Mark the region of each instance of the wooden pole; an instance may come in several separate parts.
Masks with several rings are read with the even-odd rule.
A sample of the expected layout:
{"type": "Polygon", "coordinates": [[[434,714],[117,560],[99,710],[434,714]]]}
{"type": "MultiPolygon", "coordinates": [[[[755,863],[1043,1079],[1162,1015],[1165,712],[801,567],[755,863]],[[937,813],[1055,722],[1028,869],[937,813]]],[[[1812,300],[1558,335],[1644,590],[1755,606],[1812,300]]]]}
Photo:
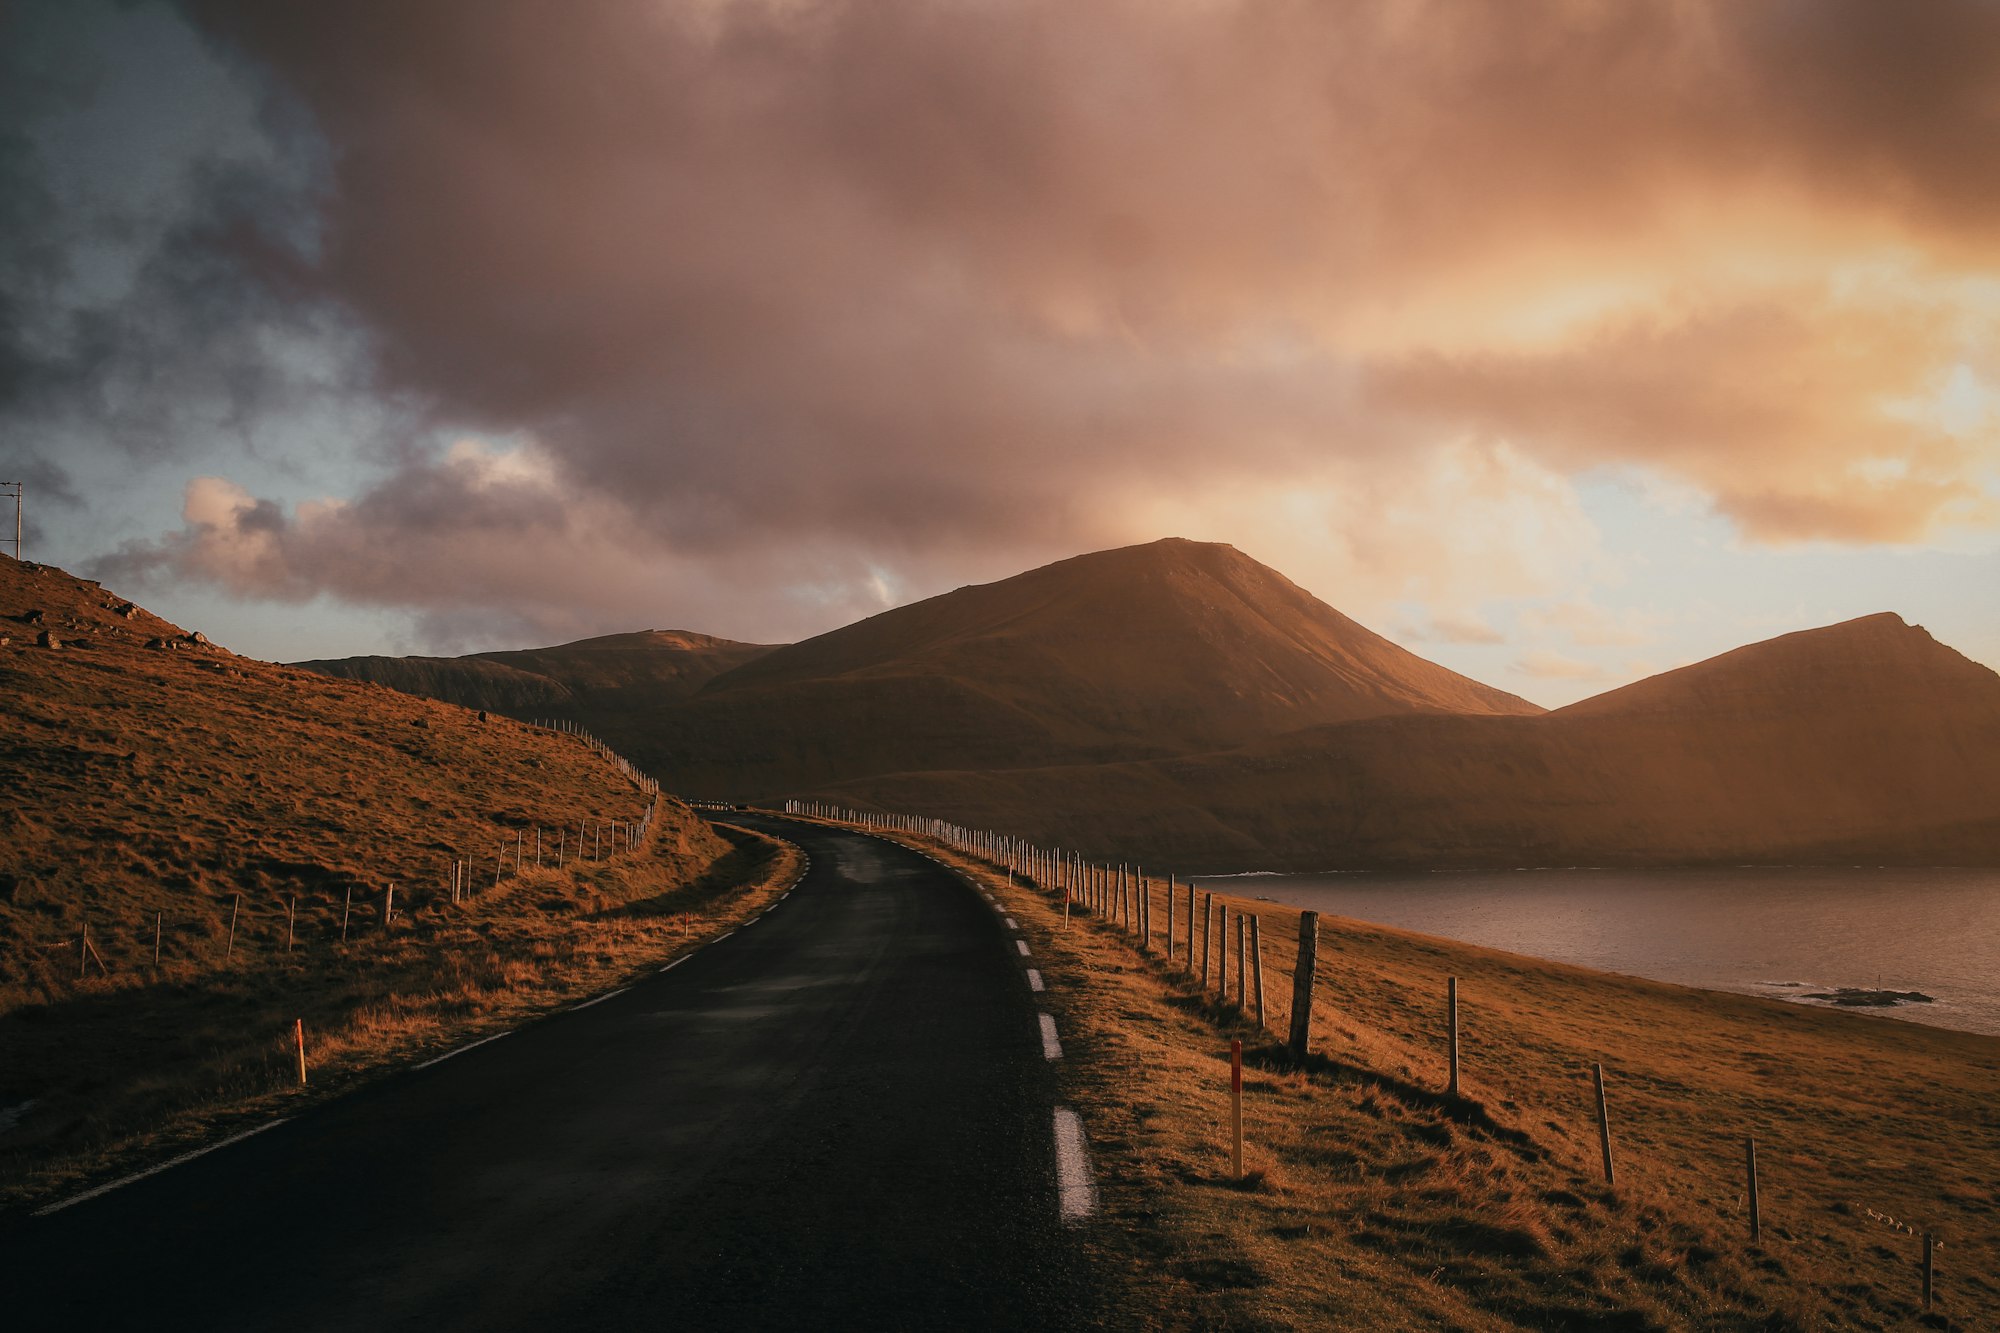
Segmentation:
{"type": "Polygon", "coordinates": [[[153,958],[154,966],[158,966],[160,962],[163,927],[163,912],[156,912],[156,921],[155,944],[153,958]]]}
{"type": "Polygon", "coordinates": [[[1254,1009],[1257,1023],[1261,1030],[1266,1025],[1265,981],[1261,948],[1261,915],[1252,913],[1249,918],[1250,930],[1254,1009]]]}
{"type": "Polygon", "coordinates": [[[1175,930],[1176,904],[1178,888],[1176,876],[1170,872],[1165,901],[1167,915],[1165,932],[1166,958],[1170,963],[1175,956],[1175,930]]]}
{"type": "Polygon", "coordinates": [[[1745,1138],[1747,1182],[1747,1195],[1750,1236],[1753,1244],[1761,1240],[1761,1225],[1756,1144],[1754,1136],[1745,1138]]]}
{"type": "Polygon", "coordinates": [[[240,906],[240,893],[234,896],[225,954],[225,961],[229,961],[233,956],[233,943],[240,906]]]}
{"type": "Polygon", "coordinates": [[[1596,1107],[1605,1179],[1608,1186],[1615,1186],[1615,1175],[1602,1068],[1601,1062],[1593,1065],[1596,1107]]]}
{"type": "Polygon", "coordinates": [[[1229,972],[1229,911],[1227,903],[1217,903],[1219,937],[1217,943],[1218,975],[1217,998],[1225,1003],[1228,998],[1229,972]]]}
{"type": "Polygon", "coordinates": [[[307,1072],[302,1019],[295,1019],[295,1039],[297,1055],[299,1086],[304,1088],[307,1083],[307,1072]]]}
{"type": "Polygon", "coordinates": [[[351,911],[352,886],[348,885],[346,889],[344,900],[341,927],[341,942],[346,943],[348,936],[349,919],[351,911]]]}
{"type": "Polygon", "coordinates": [[[78,977],[80,981],[86,977],[90,950],[89,935],[89,924],[86,920],[82,926],[82,931],[79,941],[79,966],[78,977]]]}
{"type": "Polygon", "coordinates": [[[288,953],[293,951],[295,939],[296,895],[293,895],[288,901],[287,948],[288,953]]]}
{"type": "Polygon", "coordinates": [[[541,868],[542,862],[541,831],[538,825],[535,830],[535,865],[537,869],[541,868]]]}
{"type": "Polygon", "coordinates": [[[1240,1011],[1248,1006],[1248,951],[1247,946],[1248,932],[1247,921],[1244,913],[1239,910],[1236,923],[1237,971],[1237,1005],[1240,1011]]]}
{"type": "Polygon", "coordinates": [[[1317,912],[1303,911],[1298,926],[1298,951],[1294,973],[1289,1044],[1294,1058],[1303,1061],[1309,1053],[1311,1015],[1316,980],[1317,928],[1317,912]]]}
{"type": "Polygon", "coordinates": [[[1186,945],[1183,972],[1191,972],[1194,959],[1194,916],[1196,900],[1196,886],[1191,880],[1187,888],[1187,908],[1186,945]]]}
{"type": "Polygon", "coordinates": [[[1448,1056],[1449,1072],[1448,1095],[1456,1100],[1460,1094],[1460,1056],[1457,979],[1450,976],[1447,986],[1448,1032],[1448,1056]]]}
{"type": "Polygon", "coordinates": [[[1935,1241],[1932,1233],[1924,1232],[1922,1239],[1922,1299],[1923,1309],[1927,1311],[1932,1308],[1934,1296],[1934,1257],[1935,1241]]]}
{"type": "Polygon", "coordinates": [[[1242,1044],[1240,1039],[1231,1039],[1232,1147],[1232,1174],[1239,1182],[1243,1177],[1242,1081],[1242,1044]]]}
{"type": "Polygon", "coordinates": [[[1202,989],[1206,991],[1211,949],[1211,940],[1213,932],[1213,893],[1203,893],[1202,898],[1202,943],[1199,982],[1202,989]]]}
{"type": "Polygon", "coordinates": [[[389,929],[393,919],[393,906],[394,886],[392,882],[385,891],[385,903],[383,917],[383,928],[385,932],[389,929]]]}

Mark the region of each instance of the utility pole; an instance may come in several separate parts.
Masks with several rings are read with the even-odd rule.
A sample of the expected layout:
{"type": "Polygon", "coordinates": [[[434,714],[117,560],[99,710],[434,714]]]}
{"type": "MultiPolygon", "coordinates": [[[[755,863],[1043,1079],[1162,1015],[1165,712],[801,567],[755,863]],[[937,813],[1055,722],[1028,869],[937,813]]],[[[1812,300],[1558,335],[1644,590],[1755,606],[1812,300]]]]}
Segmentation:
{"type": "MultiPolygon", "coordinates": [[[[23,514],[24,506],[24,482],[0,482],[0,497],[12,497],[16,502],[16,516],[15,531],[12,541],[12,554],[17,561],[22,559],[23,514]]],[[[0,541],[5,541],[5,537],[0,537],[0,541]]]]}

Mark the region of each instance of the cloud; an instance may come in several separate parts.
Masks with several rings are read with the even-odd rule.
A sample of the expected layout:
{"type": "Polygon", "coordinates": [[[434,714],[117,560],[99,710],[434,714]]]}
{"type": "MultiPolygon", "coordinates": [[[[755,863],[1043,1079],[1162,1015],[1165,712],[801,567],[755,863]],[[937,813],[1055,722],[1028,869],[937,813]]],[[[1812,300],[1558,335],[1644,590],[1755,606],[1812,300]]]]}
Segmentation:
{"type": "Polygon", "coordinates": [[[433,645],[485,647],[522,638],[542,642],[651,623],[661,606],[686,612],[684,627],[749,638],[776,630],[803,633],[882,609],[852,556],[838,551],[781,551],[714,561],[641,528],[622,505],[568,500],[559,462],[530,444],[505,449],[463,439],[436,465],[408,468],[353,501],[329,498],[288,507],[222,477],[197,477],[186,486],[180,530],[155,540],[129,541],[91,566],[92,576],[137,589],[176,579],[210,584],[245,599],[303,603],[325,595],[357,604],[394,606],[417,612],[423,638],[433,645]],[[754,592],[757,614],[747,618],[743,607],[754,592]]]}
{"type": "Polygon", "coordinates": [[[269,423],[331,399],[360,404],[355,481],[338,506],[256,501],[203,482],[180,531],[124,548],[121,567],[216,583],[247,597],[331,597],[420,610],[535,604],[538,623],[623,614],[635,598],[793,633],[814,607],[875,606],[882,587],[921,593],[1089,547],[1177,532],[1233,541],[1345,604],[1422,599],[1441,629],[1468,626],[1483,597],[1565,593],[1595,546],[1570,481],[1614,465],[1693,487],[1755,542],[1908,542],[1994,518],[1991,423],[1895,410],[1959,372],[1995,381],[1993,274],[2000,10],[1968,0],[1889,10],[1864,0],[1795,5],[1072,3],[545,3],[272,5],[255,0],[186,0],[182,7],[298,160],[198,171],[133,291],[0,363],[46,419],[82,420],[111,385],[134,449],[194,458],[218,429],[268,447],[269,423]],[[456,436],[531,440],[550,481],[537,492],[436,445],[456,436]]]}
{"type": "Polygon", "coordinates": [[[1560,634],[1570,642],[1583,647],[1635,646],[1655,642],[1660,618],[1630,609],[1613,614],[1586,600],[1567,600],[1548,605],[1525,608],[1518,617],[1522,629],[1532,635],[1560,634]]]}
{"type": "Polygon", "coordinates": [[[1976,416],[1968,433],[1910,412],[1906,401],[1953,371],[1963,346],[1963,320],[1919,289],[1866,290],[1839,297],[1821,289],[1768,293],[1753,302],[1660,309],[1608,323],[1555,350],[1418,355],[1380,369],[1375,386],[1380,397],[1413,414],[1497,432],[1550,465],[1567,471],[1610,464],[1644,465],[1694,483],[1752,538],[1774,543],[1821,539],[1867,542],[1913,542],[1948,521],[1991,526],[2000,508],[1987,483],[2000,469],[2000,438],[1976,416]]]}
{"type": "Polygon", "coordinates": [[[1458,644],[1493,645],[1506,643],[1506,636],[1486,621],[1476,616],[1439,615],[1406,625],[1402,628],[1402,637],[1414,641],[1458,644]]]}
{"type": "Polygon", "coordinates": [[[1601,664],[1547,651],[1533,651],[1513,661],[1509,669],[1518,674],[1539,679],[1596,682],[1614,679],[1614,673],[1601,664]]]}

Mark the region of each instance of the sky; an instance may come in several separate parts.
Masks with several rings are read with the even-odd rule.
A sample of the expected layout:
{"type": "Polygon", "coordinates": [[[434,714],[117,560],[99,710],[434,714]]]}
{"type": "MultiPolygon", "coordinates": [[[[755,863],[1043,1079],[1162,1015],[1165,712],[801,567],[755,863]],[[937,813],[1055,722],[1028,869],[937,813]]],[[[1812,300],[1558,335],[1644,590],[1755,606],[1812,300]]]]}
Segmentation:
{"type": "Polygon", "coordinates": [[[1228,542],[1417,653],[1551,706],[1757,639],[1888,609],[2000,667],[2000,7],[1989,0],[1437,3],[1192,0],[760,0],[445,0],[274,6],[261,0],[15,0],[0,6],[0,479],[27,482],[27,554],[90,575],[239,651],[282,660],[376,652],[458,653],[660,627],[773,643],[1085,551],[1172,536],[1228,542]]]}

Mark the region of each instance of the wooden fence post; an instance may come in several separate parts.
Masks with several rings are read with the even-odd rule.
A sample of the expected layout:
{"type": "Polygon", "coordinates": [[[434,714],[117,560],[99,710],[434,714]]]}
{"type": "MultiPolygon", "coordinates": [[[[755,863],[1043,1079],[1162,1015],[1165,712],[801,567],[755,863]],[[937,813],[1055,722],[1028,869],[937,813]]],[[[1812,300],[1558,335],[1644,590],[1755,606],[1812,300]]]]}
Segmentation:
{"type": "Polygon", "coordinates": [[[1218,920],[1218,940],[1217,999],[1226,1004],[1228,997],[1229,971],[1229,910],[1226,901],[1217,904],[1218,920]]]}
{"type": "Polygon", "coordinates": [[[1256,1021],[1261,1031],[1266,1025],[1265,982],[1261,946],[1261,914],[1252,913],[1249,917],[1251,948],[1252,976],[1252,992],[1256,1021]]]}
{"type": "Polygon", "coordinates": [[[349,919],[351,911],[352,889],[351,884],[346,887],[341,925],[341,941],[344,945],[348,938],[349,919]]]}
{"type": "Polygon", "coordinates": [[[1922,1238],[1922,1301],[1923,1309],[1928,1311],[1932,1308],[1934,1296],[1934,1255],[1935,1241],[1933,1233],[1926,1231],[1922,1238]]]}
{"type": "Polygon", "coordinates": [[[1240,1011],[1248,1007],[1248,925],[1245,913],[1239,910],[1236,923],[1237,971],[1237,1006],[1240,1011]]]}
{"type": "Polygon", "coordinates": [[[1165,901],[1167,914],[1165,934],[1166,958],[1170,962],[1175,958],[1175,929],[1176,903],[1178,888],[1176,876],[1170,872],[1165,901]]]}
{"type": "Polygon", "coordinates": [[[1199,984],[1202,990],[1206,991],[1211,949],[1213,906],[1213,893],[1203,893],[1202,898],[1202,945],[1200,965],[1199,984]]]}
{"type": "Polygon", "coordinates": [[[1604,1173],[1607,1186],[1615,1186],[1615,1175],[1601,1062],[1593,1066],[1596,1108],[1600,1137],[1604,1173]]]}
{"type": "Polygon", "coordinates": [[[234,896],[225,952],[225,962],[229,961],[233,956],[233,943],[240,906],[240,893],[234,896]]]}
{"type": "Polygon", "coordinates": [[[296,1045],[299,1086],[303,1088],[307,1085],[307,1072],[302,1019],[295,1019],[295,1039],[296,1045]]]}
{"type": "Polygon", "coordinates": [[[156,967],[160,964],[163,925],[163,912],[156,912],[155,947],[153,953],[153,962],[156,967]]]}
{"type": "Polygon", "coordinates": [[[287,942],[287,953],[293,952],[295,937],[296,895],[293,895],[288,901],[287,942]]]}
{"type": "Polygon", "coordinates": [[[385,903],[383,917],[383,929],[386,934],[393,920],[393,908],[394,884],[390,883],[385,892],[385,903]]]}
{"type": "Polygon", "coordinates": [[[79,941],[79,967],[78,976],[79,982],[87,977],[87,969],[90,949],[89,936],[89,924],[87,920],[82,925],[79,941]]]}
{"type": "Polygon", "coordinates": [[[1311,1013],[1316,982],[1317,926],[1318,913],[1304,910],[1300,915],[1298,927],[1298,950],[1294,973],[1289,1044],[1294,1058],[1303,1061],[1309,1053],[1311,1013]]]}
{"type": "Polygon", "coordinates": [[[1449,977],[1447,992],[1448,1026],[1448,1055],[1449,1073],[1448,1096],[1456,1100],[1460,1094],[1459,1026],[1457,982],[1456,977],[1449,977]]]}
{"type": "Polygon", "coordinates": [[[1747,1182],[1747,1197],[1751,1243],[1757,1243],[1761,1237],[1761,1225],[1756,1144],[1754,1135],[1745,1138],[1747,1182]]]}

